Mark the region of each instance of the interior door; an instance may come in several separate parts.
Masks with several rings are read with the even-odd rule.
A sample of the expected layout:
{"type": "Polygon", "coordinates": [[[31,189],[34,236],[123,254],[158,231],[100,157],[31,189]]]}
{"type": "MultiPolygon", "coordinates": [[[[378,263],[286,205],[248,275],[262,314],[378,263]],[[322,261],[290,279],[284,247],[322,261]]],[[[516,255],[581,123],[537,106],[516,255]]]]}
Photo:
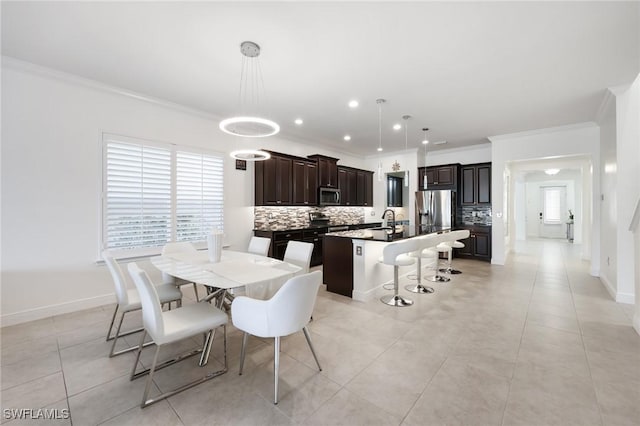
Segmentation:
{"type": "Polygon", "coordinates": [[[566,220],[568,216],[566,194],[566,186],[542,186],[540,190],[541,204],[540,202],[541,210],[539,213],[539,221],[540,231],[539,235],[544,238],[556,238],[561,239],[566,237],[566,220]]]}

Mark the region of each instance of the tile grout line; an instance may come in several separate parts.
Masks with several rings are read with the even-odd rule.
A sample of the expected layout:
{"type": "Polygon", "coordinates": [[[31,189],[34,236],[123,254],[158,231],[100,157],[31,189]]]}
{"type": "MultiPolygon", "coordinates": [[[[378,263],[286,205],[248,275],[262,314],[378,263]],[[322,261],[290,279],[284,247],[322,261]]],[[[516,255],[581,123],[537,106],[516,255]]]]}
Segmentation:
{"type": "Polygon", "coordinates": [[[518,352],[515,361],[514,366],[514,370],[509,380],[509,387],[504,405],[501,421],[500,425],[504,426],[505,422],[506,411],[509,401],[511,393],[511,390],[519,358],[525,331],[527,324],[530,309],[537,280],[539,272],[540,266],[540,262],[539,259],[536,268],[536,272],[533,278],[533,284],[530,291],[529,300],[527,307],[527,312],[523,323],[522,330],[519,343],[518,352]]]}
{"type": "Polygon", "coordinates": [[[69,401],[69,395],[66,380],[64,369],[59,343],[56,335],[56,343],[58,356],[60,363],[60,370],[62,374],[62,377],[65,390],[65,393],[67,408],[69,411],[69,421],[71,425],[72,426],[73,426],[73,419],[69,401]]]}
{"type": "Polygon", "coordinates": [[[568,283],[573,307],[576,314],[576,321],[578,322],[579,334],[588,368],[589,372],[589,377],[591,385],[596,401],[601,425],[604,425],[604,419],[602,414],[602,410],[595,384],[593,378],[590,361],[588,356],[583,334],[582,323],[577,313],[571,280],[567,268],[567,248],[563,252],[563,263],[565,267],[565,271],[568,283]]]}

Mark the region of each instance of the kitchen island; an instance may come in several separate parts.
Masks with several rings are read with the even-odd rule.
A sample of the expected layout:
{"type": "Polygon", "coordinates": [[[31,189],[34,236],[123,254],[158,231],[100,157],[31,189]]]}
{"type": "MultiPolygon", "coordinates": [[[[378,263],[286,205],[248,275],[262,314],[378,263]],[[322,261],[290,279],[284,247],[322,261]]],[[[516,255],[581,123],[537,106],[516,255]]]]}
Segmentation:
{"type": "MultiPolygon", "coordinates": [[[[378,262],[383,253],[384,247],[391,243],[384,241],[373,240],[371,233],[366,230],[328,233],[324,235],[323,257],[324,261],[323,268],[323,278],[328,291],[346,296],[359,301],[366,301],[378,296],[387,291],[382,289],[383,284],[393,283],[393,267],[378,262]]],[[[400,275],[411,274],[415,272],[416,265],[400,268],[400,275]]]]}

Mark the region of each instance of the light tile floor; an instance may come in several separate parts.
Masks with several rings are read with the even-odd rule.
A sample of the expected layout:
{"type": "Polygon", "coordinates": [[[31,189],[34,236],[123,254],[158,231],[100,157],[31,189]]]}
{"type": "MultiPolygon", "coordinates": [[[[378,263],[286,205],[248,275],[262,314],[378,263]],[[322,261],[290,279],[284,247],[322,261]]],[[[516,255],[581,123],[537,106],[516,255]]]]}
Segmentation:
{"type": "MultiPolygon", "coordinates": [[[[237,376],[241,333],[230,327],[228,338],[230,372],[143,410],[139,408],[145,379],[129,381],[128,374],[134,360],[131,354],[107,358],[109,344],[103,341],[113,305],[2,328],[2,408],[68,408],[72,417],[67,420],[30,422],[2,419],[7,424],[141,425],[280,424],[329,425],[627,425],[640,424],[640,338],[630,326],[633,309],[613,302],[598,279],[588,275],[587,264],[578,259],[578,247],[563,242],[539,241],[520,245],[505,267],[455,259],[455,267],[464,271],[449,283],[435,283],[436,294],[408,296],[417,302],[410,308],[389,308],[376,300],[362,304],[321,289],[310,330],[324,371],[318,373],[302,333],[285,338],[282,345],[280,404],[272,405],[273,343],[252,337],[243,376],[237,376]]],[[[195,358],[157,373],[154,391],[158,392],[203,374],[195,358]]],[[[219,369],[223,348],[217,340],[207,370],[219,369]]],[[[161,354],[168,355],[199,345],[199,338],[182,343],[161,354]]],[[[149,365],[151,351],[146,349],[141,362],[149,365]]],[[[132,327],[141,320],[135,314],[126,322],[132,327]]],[[[134,344],[138,337],[131,337],[121,344],[134,344]]],[[[186,297],[192,298],[189,287],[184,287],[186,297]]]]}

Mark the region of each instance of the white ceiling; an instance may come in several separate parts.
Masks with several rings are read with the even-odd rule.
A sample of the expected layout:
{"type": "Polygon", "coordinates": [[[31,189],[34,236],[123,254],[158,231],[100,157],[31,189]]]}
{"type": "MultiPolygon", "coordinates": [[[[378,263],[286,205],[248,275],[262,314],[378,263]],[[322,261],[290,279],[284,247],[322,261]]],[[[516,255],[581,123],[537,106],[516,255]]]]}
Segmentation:
{"type": "Polygon", "coordinates": [[[383,108],[383,145],[386,151],[404,149],[404,133],[389,129],[405,114],[413,116],[409,128],[409,147],[416,147],[422,138],[421,127],[430,127],[429,140],[449,142],[432,149],[457,147],[487,142],[485,137],[594,120],[606,88],[631,83],[640,70],[640,3],[582,2],[501,2],[321,3],[118,2],[2,2],[2,54],[193,108],[224,118],[237,112],[241,57],[238,44],[249,39],[262,45],[261,62],[269,115],[281,125],[283,136],[360,155],[373,155],[378,144],[378,114],[375,99],[383,97],[389,101],[383,108]],[[351,110],[345,105],[352,97],[361,101],[359,109],[351,110]],[[296,117],[305,119],[302,128],[292,124],[296,117]],[[347,144],[341,139],[346,132],[354,138],[347,144]]]}

